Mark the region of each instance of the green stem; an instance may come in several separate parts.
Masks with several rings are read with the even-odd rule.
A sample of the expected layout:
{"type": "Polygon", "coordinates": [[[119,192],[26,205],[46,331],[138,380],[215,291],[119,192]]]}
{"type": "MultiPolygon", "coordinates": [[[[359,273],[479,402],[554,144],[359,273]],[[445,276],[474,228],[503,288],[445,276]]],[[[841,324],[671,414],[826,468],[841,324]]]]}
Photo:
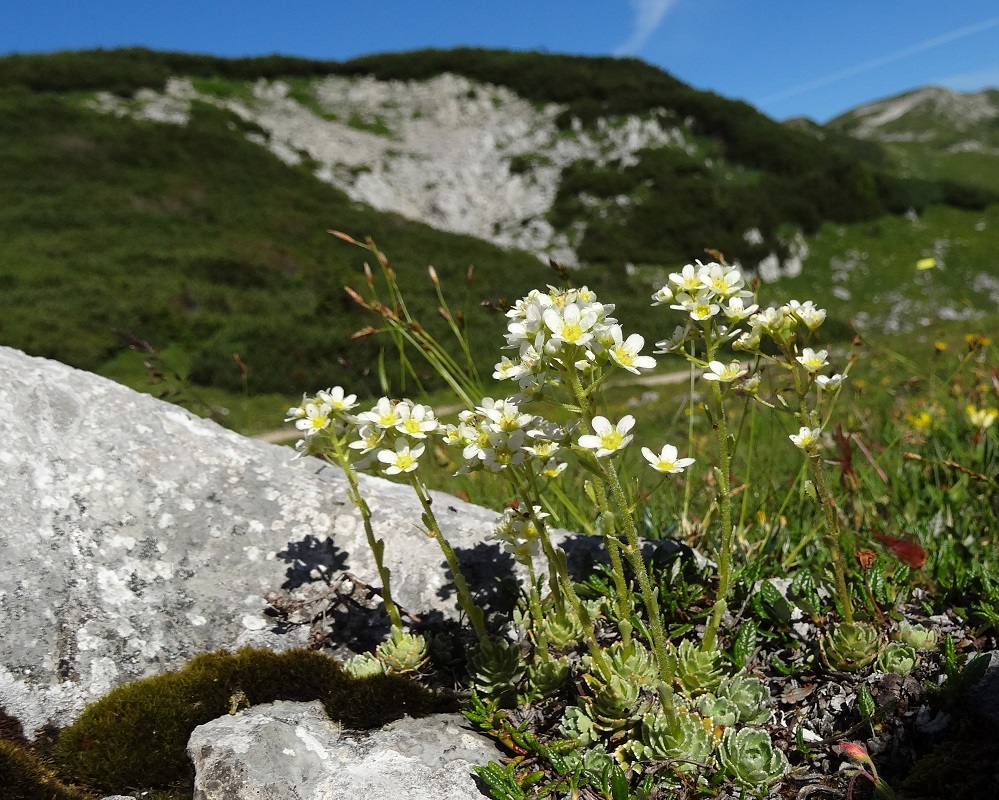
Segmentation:
{"type": "Polygon", "coordinates": [[[720,463],[718,474],[719,492],[721,502],[722,530],[722,539],[718,557],[718,588],[710,619],[707,624],[702,645],[702,652],[716,648],[717,633],[723,616],[727,608],[727,597],[731,579],[732,523],[731,490],[729,477],[730,467],[730,457],[727,426],[721,388],[718,381],[713,381],[713,390],[718,411],[717,424],[717,434],[720,463]]]}
{"type": "Polygon", "coordinates": [[[637,528],[620,479],[613,467],[604,470],[609,481],[618,511],[624,522],[625,532],[628,544],[624,552],[636,575],[649,618],[653,649],[659,666],[661,678],[668,687],[672,685],[674,669],[672,660],[666,652],[667,640],[656,593],[652,586],[647,569],[642,556],[637,528]]]}
{"type": "Polygon", "coordinates": [[[453,549],[441,531],[431,507],[431,500],[419,479],[411,472],[410,483],[417,495],[424,510],[423,521],[429,534],[436,539],[443,553],[454,578],[459,606],[465,611],[482,645],[486,645],[490,639],[485,627],[483,611],[475,602],[461,571],[460,564],[453,549]]]}
{"type": "Polygon", "coordinates": [[[377,539],[373,531],[370,509],[360,493],[357,476],[338,437],[333,436],[334,450],[337,461],[344,472],[348,482],[348,498],[358,509],[361,515],[367,541],[373,555],[382,586],[382,598],[394,633],[402,630],[401,614],[392,598],[390,584],[391,572],[384,564],[384,540],[377,539]]]}

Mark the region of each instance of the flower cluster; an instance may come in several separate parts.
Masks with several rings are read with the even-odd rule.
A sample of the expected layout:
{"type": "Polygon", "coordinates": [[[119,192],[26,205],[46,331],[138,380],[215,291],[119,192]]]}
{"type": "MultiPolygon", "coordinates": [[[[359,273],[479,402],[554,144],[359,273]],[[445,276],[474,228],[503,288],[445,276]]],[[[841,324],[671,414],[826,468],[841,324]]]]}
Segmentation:
{"type": "Polygon", "coordinates": [[[463,463],[458,473],[465,473],[481,468],[494,472],[532,462],[538,472],[548,477],[557,477],[566,467],[565,462],[560,458],[567,433],[566,429],[539,416],[524,412],[518,398],[496,400],[487,397],[474,409],[461,411],[458,425],[445,425],[442,430],[445,443],[462,447],[463,463]]]}
{"type": "Polygon", "coordinates": [[[345,395],[343,388],[338,386],[318,392],[315,398],[304,397],[301,404],[288,410],[285,421],[293,421],[304,437],[296,446],[301,456],[322,449],[331,441],[341,444],[347,439],[351,439],[346,446],[364,456],[355,466],[362,469],[379,464],[387,475],[391,475],[414,472],[425,449],[425,441],[429,435],[439,433],[442,427],[430,407],[405,399],[397,401],[382,396],[370,410],[355,414],[350,413],[357,405],[355,395],[345,395]]]}
{"type": "Polygon", "coordinates": [[[519,351],[516,358],[503,357],[495,367],[494,379],[518,379],[522,397],[529,399],[539,397],[546,387],[562,384],[566,371],[593,372],[611,364],[636,374],[657,366],[654,357],[640,355],[645,340],[638,333],[625,337],[622,328],[611,315],[614,305],[599,303],[594,292],[586,288],[563,290],[550,287],[547,292],[533,290],[506,313],[510,320],[506,337],[507,347],[519,351]]]}

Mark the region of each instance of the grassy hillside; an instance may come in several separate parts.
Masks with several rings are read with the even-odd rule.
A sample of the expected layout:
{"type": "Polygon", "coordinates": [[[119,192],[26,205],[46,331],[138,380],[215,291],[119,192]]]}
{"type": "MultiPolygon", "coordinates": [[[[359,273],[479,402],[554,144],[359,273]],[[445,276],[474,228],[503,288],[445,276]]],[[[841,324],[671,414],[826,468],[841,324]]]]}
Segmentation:
{"type": "MultiPolygon", "coordinates": [[[[145,380],[140,356],[123,357],[123,332],[151,343],[198,384],[236,393],[296,393],[336,382],[374,393],[381,343],[371,337],[349,341],[348,335],[372,321],[345,297],[343,284],[363,288],[363,253],[329,237],[330,227],[374,237],[392,259],[418,317],[443,329],[425,269],[434,264],[452,303],[464,311],[475,354],[485,363],[494,362],[503,320],[480,306],[483,299],[515,298],[552,278],[532,254],[502,250],[470,237],[453,235],[360,205],[312,175],[307,163],[290,167],[245,136],[254,126],[208,103],[195,103],[190,123],[182,127],[98,114],[85,104],[97,89],[129,96],[140,88],[159,88],[173,75],[195,76],[200,87],[229,92],[260,78],[294,78],[300,92],[312,77],[331,73],[417,80],[447,70],[508,87],[536,103],[562,102],[564,125],[665,107],[675,118],[690,118],[690,150],[643,150],[637,164],[578,162],[565,170],[550,221],[560,230],[586,223],[578,251],[588,265],[578,276],[620,307],[650,341],[665,334],[662,324],[642,312],[663,268],[672,269],[714,247],[748,264],[774,250],[776,237],[794,229],[818,233],[819,273],[856,240],[874,259],[883,255],[862,239],[875,225],[907,235],[887,214],[944,203],[977,210],[951,220],[960,230],[973,230],[992,195],[961,184],[899,178],[880,149],[844,137],[780,125],[746,105],[695,90],[641,61],[466,50],[389,54],[340,63],[284,58],[231,59],[131,49],[0,58],[0,227],[0,342],[138,385],[145,380]],[[742,234],[752,227],[764,232],[766,245],[748,243],[742,234]],[[467,267],[475,266],[474,284],[464,284],[467,267]],[[233,354],[249,367],[244,381],[233,354]],[[624,274],[625,262],[639,265],[630,277],[624,274]]],[[[833,289],[809,267],[801,287],[833,289]]],[[[931,250],[936,239],[925,230],[912,249],[931,250]]],[[[852,297],[877,307],[858,285],[852,297]]],[[[987,271],[975,249],[972,269],[987,271]]]]}
{"type": "MultiPolygon", "coordinates": [[[[371,338],[348,342],[347,335],[371,321],[343,293],[344,284],[362,285],[362,251],[349,248],[326,233],[330,227],[373,236],[394,256],[394,265],[406,286],[427,285],[426,266],[432,263],[457,296],[473,328],[495,326],[479,300],[519,292],[547,277],[542,265],[528,254],[504,252],[478,240],[447,234],[357,205],[304,170],[289,167],[239,134],[239,119],[208,106],[200,107],[186,128],[102,116],[84,109],[75,97],[7,88],[0,93],[0,154],[6,178],[0,183],[0,225],[5,233],[0,253],[0,342],[98,372],[122,347],[115,330],[128,331],[160,348],[177,344],[186,354],[195,381],[240,390],[243,382],[232,358],[237,352],[248,366],[250,392],[294,392],[335,381],[375,387],[376,344],[371,338]],[[483,277],[470,291],[465,289],[465,270],[474,263],[483,277]]],[[[414,305],[433,321],[435,305],[426,292],[414,292],[414,305]]]]}

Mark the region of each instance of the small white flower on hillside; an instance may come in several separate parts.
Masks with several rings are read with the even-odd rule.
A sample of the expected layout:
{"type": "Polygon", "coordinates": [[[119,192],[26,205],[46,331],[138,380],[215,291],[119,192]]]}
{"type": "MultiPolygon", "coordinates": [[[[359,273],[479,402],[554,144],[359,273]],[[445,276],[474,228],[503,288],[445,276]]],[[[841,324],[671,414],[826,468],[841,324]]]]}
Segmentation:
{"type": "Polygon", "coordinates": [[[814,379],[821,390],[832,391],[840,387],[846,379],[845,375],[839,373],[829,376],[819,375],[814,379]]]}
{"type": "Polygon", "coordinates": [[[691,331],[691,327],[688,322],[686,325],[680,325],[676,326],[672,335],[668,338],[655,343],[656,348],[655,352],[659,354],[674,353],[682,351],[691,331]]]}
{"type": "Polygon", "coordinates": [[[730,298],[740,293],[744,285],[744,279],[742,274],[738,269],[715,263],[711,263],[704,268],[699,275],[702,286],[712,291],[717,295],[723,298],[730,298]]]}
{"type": "Polygon", "coordinates": [[[393,428],[398,425],[401,420],[400,414],[398,410],[398,404],[387,397],[382,397],[377,402],[375,406],[369,411],[358,414],[358,421],[363,423],[368,422],[380,428],[385,429],[393,428]]]}
{"type": "Polygon", "coordinates": [[[549,479],[557,478],[568,466],[566,462],[561,462],[553,457],[547,461],[542,469],[542,474],[549,479]]]}
{"type": "Polygon", "coordinates": [[[761,345],[761,336],[758,328],[754,330],[742,333],[732,344],[733,350],[738,350],[752,352],[758,351],[761,345]]]}
{"type": "Polygon", "coordinates": [[[717,315],[721,309],[720,305],[711,301],[715,298],[709,291],[701,289],[692,294],[684,293],[676,294],[675,303],[670,306],[671,309],[685,311],[689,314],[690,318],[695,321],[703,321],[717,315]]]}
{"type": "Polygon", "coordinates": [[[787,306],[779,308],[769,307],[751,316],[750,323],[754,329],[773,335],[782,335],[793,328],[797,320],[793,316],[787,306]]]}
{"type": "Polygon", "coordinates": [[[296,421],[296,428],[303,431],[305,436],[312,436],[328,428],[332,420],[330,406],[325,403],[316,403],[310,402],[305,405],[304,412],[304,416],[296,421]]]}
{"type": "Polygon", "coordinates": [[[674,291],[667,285],[665,285],[652,294],[653,306],[665,305],[671,303],[674,298],[674,291]]]}
{"type": "Polygon", "coordinates": [[[383,449],[378,452],[378,461],[386,465],[385,473],[389,475],[412,472],[418,467],[418,461],[426,447],[421,443],[411,448],[408,442],[402,438],[396,441],[394,450],[383,449]]]}
{"type": "Polygon", "coordinates": [[[828,351],[824,349],[816,351],[811,348],[807,347],[802,350],[802,354],[795,359],[809,372],[816,372],[828,365],[828,351]]]}
{"type": "Polygon", "coordinates": [[[653,469],[662,473],[673,474],[681,473],[696,460],[692,458],[677,458],[678,452],[675,446],[666,444],[658,455],[647,446],[640,450],[653,469]]]}
{"type": "Polygon", "coordinates": [[[591,330],[597,321],[597,314],[589,308],[581,309],[577,304],[571,303],[560,310],[552,309],[546,310],[543,316],[545,324],[555,339],[570,345],[586,345],[593,337],[591,330]]]}
{"type": "Polygon", "coordinates": [[[492,377],[497,380],[516,379],[529,372],[529,368],[524,366],[521,362],[512,360],[505,356],[503,356],[500,362],[495,365],[492,377]]]}
{"type": "Polygon", "coordinates": [[[328,404],[333,412],[345,412],[357,407],[356,394],[345,395],[343,387],[335,386],[317,393],[317,398],[321,401],[328,404]]]}
{"type": "Polygon", "coordinates": [[[730,322],[735,323],[742,321],[758,310],[758,304],[753,304],[747,307],[744,304],[743,298],[738,296],[729,298],[727,306],[721,309],[730,322]]]}
{"type": "Polygon", "coordinates": [[[608,419],[602,416],[594,417],[591,424],[594,434],[587,434],[580,437],[577,444],[581,447],[594,450],[596,457],[601,458],[613,454],[628,445],[634,436],[627,433],[635,425],[635,417],[626,414],[616,425],[612,425],[608,419]]]}
{"type": "Polygon", "coordinates": [[[814,331],[824,322],[827,312],[823,309],[816,307],[813,301],[809,300],[802,303],[792,300],[787,304],[791,311],[810,331],[814,331]]]}
{"type": "Polygon", "coordinates": [[[731,382],[748,373],[748,369],[743,368],[740,361],[736,360],[727,365],[717,361],[711,361],[708,366],[709,369],[703,375],[704,379],[710,381],[717,381],[723,383],[731,382]]]}
{"type": "Polygon", "coordinates": [[[419,404],[410,405],[405,403],[401,403],[396,407],[399,415],[399,422],[394,426],[398,431],[410,437],[419,439],[426,438],[427,434],[435,432],[439,429],[440,424],[431,408],[425,405],[419,404]]]}
{"type": "Polygon", "coordinates": [[[689,264],[683,267],[680,273],[674,273],[670,274],[668,280],[679,288],[682,292],[690,294],[697,292],[702,286],[701,276],[705,267],[698,261],[696,266],[689,264]]]}
{"type": "Polygon", "coordinates": [[[297,406],[289,408],[286,413],[285,422],[290,422],[302,419],[305,417],[305,406],[309,400],[307,395],[303,394],[302,403],[297,406]]]}
{"type": "Polygon", "coordinates": [[[654,369],[656,365],[655,359],[650,356],[642,356],[638,354],[644,345],[644,338],[638,334],[631,334],[626,340],[622,341],[623,335],[619,326],[613,326],[613,343],[609,348],[609,353],[612,360],[620,366],[632,373],[639,374],[640,370],[654,369]]]}
{"type": "Polygon", "coordinates": [[[789,438],[797,447],[805,451],[810,451],[816,449],[819,443],[819,439],[821,432],[821,428],[810,428],[806,426],[802,426],[799,430],[798,434],[790,434],[789,438]]]}
{"type": "Polygon", "coordinates": [[[965,411],[969,421],[972,425],[982,430],[988,429],[999,417],[999,409],[986,407],[978,408],[971,404],[967,404],[965,411]]]}
{"type": "Polygon", "coordinates": [[[358,450],[363,454],[369,453],[381,443],[384,437],[384,430],[372,424],[364,424],[359,428],[358,433],[361,438],[348,444],[349,448],[358,450]]]}
{"type": "Polygon", "coordinates": [[[521,412],[518,404],[509,399],[495,401],[491,408],[485,411],[485,416],[488,421],[489,428],[494,431],[504,431],[508,432],[524,428],[534,420],[533,415],[521,412]]]}

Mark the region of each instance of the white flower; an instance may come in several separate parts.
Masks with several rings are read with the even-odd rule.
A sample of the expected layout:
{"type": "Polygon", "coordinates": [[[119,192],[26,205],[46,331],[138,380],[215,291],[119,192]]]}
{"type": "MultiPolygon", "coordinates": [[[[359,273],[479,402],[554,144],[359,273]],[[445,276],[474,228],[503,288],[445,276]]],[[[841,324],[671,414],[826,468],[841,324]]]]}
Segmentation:
{"type": "Polygon", "coordinates": [[[981,430],[985,430],[992,426],[999,417],[999,409],[986,407],[978,408],[972,404],[967,404],[965,411],[970,423],[981,430]]]}
{"type": "Polygon", "coordinates": [[[845,375],[838,373],[830,376],[820,375],[816,376],[815,381],[821,390],[831,391],[840,387],[846,379],[845,375]]]}
{"type": "Polygon", "coordinates": [[[811,348],[807,347],[802,350],[802,354],[795,359],[809,372],[816,372],[828,365],[828,351],[824,349],[816,351],[811,348]]]}
{"type": "Polygon", "coordinates": [[[587,434],[580,437],[577,444],[583,448],[595,450],[596,457],[601,458],[612,454],[620,450],[629,444],[634,435],[627,435],[635,423],[635,417],[626,414],[614,427],[607,418],[600,416],[594,417],[591,424],[594,434],[587,434]]]}
{"type": "Polygon", "coordinates": [[[787,304],[791,311],[810,331],[814,331],[824,322],[827,312],[823,309],[817,308],[811,300],[802,303],[792,300],[787,304]]]}
{"type": "Polygon", "coordinates": [[[328,404],[324,403],[316,403],[310,402],[305,405],[304,412],[304,416],[296,421],[296,428],[303,431],[305,436],[312,436],[328,428],[332,420],[331,415],[331,410],[328,404]]]}
{"type": "Polygon", "coordinates": [[[534,420],[533,415],[521,412],[518,404],[509,399],[496,401],[490,409],[481,409],[484,413],[490,429],[499,432],[510,432],[524,428],[534,420]]]}
{"type": "Polygon", "coordinates": [[[745,307],[743,298],[737,296],[729,298],[727,306],[721,309],[730,322],[735,323],[742,321],[758,310],[759,306],[755,304],[745,307]]]}
{"type": "Polygon", "coordinates": [[[400,419],[395,426],[396,430],[412,438],[423,439],[428,433],[432,433],[438,430],[440,423],[435,417],[433,410],[429,407],[421,404],[410,404],[404,402],[395,407],[400,419]]]}
{"type": "Polygon", "coordinates": [[[671,337],[655,343],[657,350],[653,351],[660,354],[680,352],[683,349],[691,329],[689,322],[685,325],[676,326],[671,337]]]}
{"type": "Polygon", "coordinates": [[[714,298],[712,293],[706,290],[701,289],[693,294],[681,293],[675,296],[676,302],[670,306],[671,309],[685,311],[689,313],[691,319],[695,321],[701,321],[711,318],[719,313],[720,307],[717,303],[711,302],[714,298]]]}
{"type": "Polygon", "coordinates": [[[680,273],[672,273],[669,277],[669,281],[677,286],[685,293],[696,293],[702,286],[702,282],[701,277],[705,267],[698,261],[696,266],[688,264],[683,267],[680,273]]]}
{"type": "Polygon", "coordinates": [[[529,372],[529,368],[525,367],[521,362],[512,360],[505,356],[503,356],[500,362],[495,365],[492,377],[497,380],[512,379],[517,379],[529,372]]]}
{"type": "Polygon", "coordinates": [[[665,305],[671,303],[674,298],[674,291],[667,285],[665,285],[652,294],[653,306],[665,305]]]}
{"type": "Polygon", "coordinates": [[[394,402],[387,397],[382,397],[377,402],[375,406],[369,411],[358,414],[358,421],[363,422],[368,422],[382,429],[388,429],[396,427],[402,419],[398,409],[398,403],[394,402]]]}
{"type": "Polygon", "coordinates": [[[359,428],[358,433],[361,438],[359,440],[351,442],[347,447],[358,450],[363,454],[368,453],[374,449],[380,444],[384,437],[384,430],[372,424],[364,424],[359,428]]]}
{"type": "Polygon", "coordinates": [[[711,290],[720,297],[727,298],[736,295],[744,287],[744,279],[740,271],[734,268],[715,263],[711,263],[703,268],[699,276],[702,286],[711,290]]]}
{"type": "Polygon", "coordinates": [[[609,348],[610,359],[631,373],[638,374],[641,369],[647,370],[655,368],[657,362],[650,356],[643,356],[637,355],[644,345],[644,338],[638,334],[631,334],[626,341],[622,341],[623,335],[619,326],[613,326],[613,343],[609,348]]]}
{"type": "Polygon", "coordinates": [[[648,447],[641,448],[642,454],[655,470],[663,473],[674,474],[683,472],[686,467],[694,463],[694,458],[677,458],[678,452],[675,446],[666,444],[658,455],[648,447]]]}
{"type": "Polygon", "coordinates": [[[549,479],[553,479],[559,476],[568,466],[566,462],[561,462],[552,456],[546,463],[542,469],[542,474],[549,479]]]}
{"type": "Polygon", "coordinates": [[[317,398],[321,401],[328,404],[333,412],[344,412],[349,411],[357,406],[356,395],[354,394],[345,395],[343,387],[335,386],[317,393],[317,398]]]}
{"type": "Polygon", "coordinates": [[[797,447],[805,451],[809,451],[815,449],[818,445],[821,432],[821,428],[810,428],[806,426],[802,426],[799,430],[798,434],[790,434],[789,438],[797,447]]]}
{"type": "Polygon", "coordinates": [[[598,320],[597,314],[589,308],[582,309],[576,303],[569,303],[562,310],[549,309],[544,312],[543,318],[545,324],[551,332],[554,338],[571,345],[586,345],[593,337],[591,330],[598,320]]]}
{"type": "Polygon", "coordinates": [[[426,447],[421,443],[411,448],[406,440],[400,439],[396,441],[394,450],[383,449],[378,452],[377,458],[379,462],[386,464],[385,473],[389,475],[412,472],[418,467],[418,461],[426,447]]]}
{"type": "Polygon", "coordinates": [[[736,360],[727,365],[717,361],[711,361],[708,366],[710,370],[703,374],[704,379],[710,381],[718,381],[724,383],[732,382],[743,375],[747,374],[748,369],[743,368],[740,361],[736,360]]]}

